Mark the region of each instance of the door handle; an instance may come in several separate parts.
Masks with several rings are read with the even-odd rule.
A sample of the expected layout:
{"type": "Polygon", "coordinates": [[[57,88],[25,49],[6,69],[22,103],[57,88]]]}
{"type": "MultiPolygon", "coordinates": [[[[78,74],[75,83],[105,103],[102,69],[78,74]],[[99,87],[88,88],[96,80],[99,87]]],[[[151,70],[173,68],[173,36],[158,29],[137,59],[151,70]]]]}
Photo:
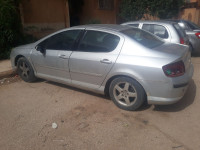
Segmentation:
{"type": "Polygon", "coordinates": [[[99,61],[102,63],[109,64],[110,64],[113,62],[108,59],[103,59],[99,61]]]}
{"type": "Polygon", "coordinates": [[[64,59],[68,59],[69,58],[65,55],[64,54],[60,54],[59,57],[60,58],[64,59]]]}

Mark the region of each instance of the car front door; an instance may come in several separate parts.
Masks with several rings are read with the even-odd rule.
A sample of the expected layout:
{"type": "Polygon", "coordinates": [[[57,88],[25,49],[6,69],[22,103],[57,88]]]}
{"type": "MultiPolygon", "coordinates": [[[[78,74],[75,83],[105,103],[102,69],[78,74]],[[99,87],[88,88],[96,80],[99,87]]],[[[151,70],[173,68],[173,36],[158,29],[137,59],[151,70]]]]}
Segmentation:
{"type": "Polygon", "coordinates": [[[43,49],[43,52],[36,50],[34,50],[31,56],[32,61],[36,71],[37,76],[44,78],[52,79],[57,80],[68,82],[71,82],[71,80],[69,72],[69,58],[72,52],[73,47],[75,42],[79,36],[82,31],[83,30],[68,30],[54,35],[48,38],[42,42],[38,44],[37,49],[43,49]]]}
{"type": "Polygon", "coordinates": [[[94,89],[99,88],[108,73],[114,64],[120,52],[124,39],[118,35],[113,34],[102,31],[87,30],[84,36],[80,42],[78,47],[76,51],[74,51],[70,57],[70,62],[69,62],[71,78],[73,84],[84,87],[92,88],[94,89]]]}

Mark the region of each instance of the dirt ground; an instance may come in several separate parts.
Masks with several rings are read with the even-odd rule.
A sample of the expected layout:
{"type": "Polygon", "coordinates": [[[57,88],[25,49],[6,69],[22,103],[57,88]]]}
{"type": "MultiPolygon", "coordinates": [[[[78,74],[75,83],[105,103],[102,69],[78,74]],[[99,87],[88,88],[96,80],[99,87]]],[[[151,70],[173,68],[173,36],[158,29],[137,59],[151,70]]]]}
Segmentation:
{"type": "Polygon", "coordinates": [[[79,149],[88,150],[122,150],[126,149],[130,150],[200,150],[200,69],[200,58],[193,58],[193,62],[195,69],[195,73],[193,79],[190,83],[184,98],[176,104],[165,106],[146,106],[135,112],[130,112],[121,110],[114,105],[111,100],[107,99],[103,96],[69,87],[64,85],[54,83],[41,80],[35,83],[26,83],[22,81],[17,77],[6,79],[0,83],[0,150],[75,150],[79,149]],[[52,123],[57,123],[57,129],[52,128],[52,123]]]}

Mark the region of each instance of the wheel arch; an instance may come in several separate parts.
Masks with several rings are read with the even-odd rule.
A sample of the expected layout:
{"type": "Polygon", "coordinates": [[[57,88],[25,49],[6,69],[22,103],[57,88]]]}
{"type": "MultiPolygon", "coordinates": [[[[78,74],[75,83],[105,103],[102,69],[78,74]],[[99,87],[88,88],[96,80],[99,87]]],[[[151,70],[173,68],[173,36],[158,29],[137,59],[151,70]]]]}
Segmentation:
{"type": "Polygon", "coordinates": [[[105,86],[104,90],[104,94],[107,96],[109,96],[109,89],[111,82],[115,79],[119,77],[126,77],[136,81],[141,85],[146,95],[147,95],[147,92],[143,85],[143,83],[142,83],[133,77],[128,75],[118,74],[120,75],[115,75],[109,78],[106,83],[105,86]]]}
{"type": "Polygon", "coordinates": [[[17,63],[19,59],[23,57],[26,58],[25,56],[21,55],[17,55],[14,60],[14,65],[17,66],[17,63]]]}

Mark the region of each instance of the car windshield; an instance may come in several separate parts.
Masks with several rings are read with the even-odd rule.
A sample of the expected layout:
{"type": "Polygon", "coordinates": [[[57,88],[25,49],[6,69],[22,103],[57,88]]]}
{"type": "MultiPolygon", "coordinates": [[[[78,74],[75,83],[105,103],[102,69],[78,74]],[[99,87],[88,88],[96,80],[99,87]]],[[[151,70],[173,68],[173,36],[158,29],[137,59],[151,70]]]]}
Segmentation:
{"type": "Polygon", "coordinates": [[[151,48],[152,48],[162,45],[164,42],[152,34],[150,34],[150,33],[140,29],[132,28],[134,29],[129,29],[121,31],[121,32],[129,37],[134,40],[146,47],[151,48]]]}
{"type": "Polygon", "coordinates": [[[200,27],[197,25],[189,21],[187,21],[188,26],[192,29],[195,30],[196,29],[200,29],[200,27]]]}

